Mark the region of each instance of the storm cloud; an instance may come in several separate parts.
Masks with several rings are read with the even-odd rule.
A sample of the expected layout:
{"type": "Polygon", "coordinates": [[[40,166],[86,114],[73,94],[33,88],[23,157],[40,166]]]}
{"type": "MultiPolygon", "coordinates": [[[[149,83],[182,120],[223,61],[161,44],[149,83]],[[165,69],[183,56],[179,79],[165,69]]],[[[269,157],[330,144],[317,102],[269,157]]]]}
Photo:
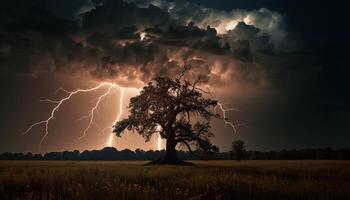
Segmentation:
{"type": "Polygon", "coordinates": [[[259,80],[264,78],[261,66],[255,60],[255,54],[279,52],[279,47],[286,38],[285,30],[281,26],[283,18],[277,13],[265,9],[250,11],[234,10],[229,13],[204,8],[194,4],[155,2],[125,2],[120,0],[116,1],[80,1],[73,6],[70,14],[52,6],[59,2],[49,1],[24,2],[20,10],[15,6],[16,2],[6,2],[2,13],[0,38],[1,66],[8,69],[28,73],[39,73],[43,71],[49,71],[91,76],[98,79],[113,81],[117,83],[139,86],[158,75],[171,75],[175,73],[185,64],[190,64],[200,69],[194,71],[203,72],[199,76],[211,83],[219,83],[223,84],[234,81],[246,81],[247,71],[259,80]],[[237,23],[231,27],[230,22],[237,23]],[[232,79],[226,77],[237,77],[232,79]],[[227,29],[223,30],[224,25],[227,29]]]}
{"type": "Polygon", "coordinates": [[[17,84],[23,77],[17,79],[17,75],[39,76],[43,74],[57,74],[72,77],[76,80],[86,78],[90,80],[109,81],[128,87],[141,87],[157,75],[175,75],[186,63],[192,66],[191,78],[199,77],[205,81],[204,87],[214,90],[221,100],[243,111],[238,116],[252,128],[238,136],[259,148],[282,148],[288,144],[293,147],[301,146],[314,138],[318,140],[319,145],[328,144],[330,133],[338,133],[334,141],[343,145],[345,140],[339,139],[349,133],[349,128],[344,125],[349,112],[349,96],[346,92],[349,69],[347,65],[348,33],[343,30],[346,23],[342,14],[346,12],[320,1],[310,1],[306,2],[267,0],[260,1],[250,0],[241,1],[181,0],[75,0],[38,0],[34,1],[15,0],[2,2],[0,9],[0,69],[4,85],[15,75],[17,84]]]}

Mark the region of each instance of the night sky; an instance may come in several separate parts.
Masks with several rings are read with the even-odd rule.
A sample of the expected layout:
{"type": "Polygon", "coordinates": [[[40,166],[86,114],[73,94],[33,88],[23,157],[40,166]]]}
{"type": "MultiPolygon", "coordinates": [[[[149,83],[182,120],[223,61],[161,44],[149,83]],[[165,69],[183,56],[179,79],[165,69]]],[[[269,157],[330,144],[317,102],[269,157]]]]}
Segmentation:
{"type": "MultiPolygon", "coordinates": [[[[100,132],[103,128],[111,126],[120,111],[120,103],[124,104],[122,117],[126,117],[129,98],[136,95],[141,87],[157,75],[174,76],[186,63],[192,66],[191,75],[205,80],[202,87],[211,91],[214,97],[224,104],[226,108],[238,108],[240,112],[229,112],[228,117],[234,122],[247,124],[236,135],[221,121],[213,121],[214,143],[226,152],[234,139],[243,139],[250,150],[276,150],[309,147],[323,147],[330,146],[336,148],[350,147],[350,133],[349,118],[350,111],[348,82],[349,70],[347,59],[349,39],[347,8],[341,1],[243,0],[183,0],[179,1],[153,0],[32,0],[13,0],[0,2],[0,87],[1,91],[0,106],[0,152],[38,152],[95,149],[103,148],[110,135],[108,131],[100,132]],[[21,135],[31,124],[48,118],[54,105],[40,100],[48,98],[56,100],[68,95],[62,90],[54,92],[61,87],[69,91],[94,87],[103,82],[112,83],[125,88],[122,103],[120,99],[121,92],[118,86],[102,102],[93,124],[83,139],[78,139],[89,120],[80,118],[89,112],[100,95],[106,92],[106,88],[88,93],[79,94],[63,104],[49,125],[49,133],[40,148],[39,143],[45,133],[45,125],[36,126],[26,135],[21,135]]],[[[157,149],[156,138],[147,144],[135,132],[116,139],[112,145],[118,149],[157,149]]]]}

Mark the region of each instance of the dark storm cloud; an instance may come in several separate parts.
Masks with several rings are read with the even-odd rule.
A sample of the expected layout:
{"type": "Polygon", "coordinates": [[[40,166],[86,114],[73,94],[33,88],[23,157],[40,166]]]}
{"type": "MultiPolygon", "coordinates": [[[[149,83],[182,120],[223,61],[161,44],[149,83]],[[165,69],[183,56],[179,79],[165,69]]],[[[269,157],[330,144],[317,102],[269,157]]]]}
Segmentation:
{"type": "Polygon", "coordinates": [[[126,3],[122,1],[118,0],[119,1],[111,1],[102,6],[98,6],[97,8],[92,10],[88,12],[83,15],[83,29],[92,32],[96,31],[114,33],[127,26],[133,25],[141,29],[144,27],[149,27],[158,24],[168,24],[171,22],[168,13],[164,12],[159,8],[155,6],[151,5],[146,8],[139,8],[134,5],[126,3]]]}
{"type": "Polygon", "coordinates": [[[45,0],[44,3],[45,7],[50,11],[56,15],[62,18],[69,19],[78,19],[80,14],[88,11],[92,9],[98,5],[100,5],[105,1],[91,0],[45,0]]]}
{"type": "MultiPolygon", "coordinates": [[[[284,58],[296,54],[290,44],[298,44],[297,40],[289,40],[292,36],[287,31],[283,15],[268,9],[257,9],[249,10],[233,9],[229,11],[218,10],[182,1],[171,2],[163,1],[131,1],[127,3],[123,1],[77,1],[74,5],[69,1],[61,1],[65,5],[70,5],[67,11],[54,6],[59,2],[52,0],[45,1],[24,1],[18,10],[19,1],[4,4],[1,20],[0,45],[0,60],[2,68],[32,73],[37,73],[43,71],[50,71],[74,74],[90,75],[98,79],[114,81],[123,84],[140,85],[158,74],[171,75],[177,72],[180,66],[187,64],[195,65],[200,76],[213,85],[251,85],[251,88],[256,88],[269,82],[274,82],[279,73],[283,73],[290,70],[284,58]],[[80,16],[79,21],[75,20],[76,13],[80,16]],[[90,8],[82,11],[81,7],[90,8]]],[[[300,60],[298,56],[294,56],[295,60],[300,60]]]]}
{"type": "MultiPolygon", "coordinates": [[[[17,0],[2,2],[0,9],[0,62],[1,72],[11,71],[31,74],[49,71],[62,74],[87,76],[102,80],[110,80],[127,86],[141,86],[156,75],[173,75],[185,64],[192,64],[194,76],[199,76],[215,89],[220,90],[225,98],[238,103],[250,115],[251,127],[259,123],[264,126],[258,131],[261,135],[279,132],[279,137],[302,138],[310,132],[310,137],[334,130],[343,134],[349,130],[342,126],[338,126],[336,121],[345,122],[349,97],[345,94],[348,71],[345,65],[345,56],[348,42],[346,32],[341,29],[344,25],[342,16],[337,12],[328,12],[323,2],[305,2],[268,0],[258,1],[251,0],[245,1],[172,1],[150,0],[141,1],[129,0],[125,2],[118,0],[113,1],[103,0],[40,0],[36,1],[17,0]]],[[[273,141],[272,135],[269,139],[273,141]]]]}
{"type": "Polygon", "coordinates": [[[74,55],[70,56],[66,50],[70,49],[73,51],[80,47],[68,37],[69,31],[75,28],[75,23],[57,17],[45,9],[41,1],[36,1],[32,2],[26,1],[8,1],[3,4],[2,2],[0,24],[0,55],[1,67],[4,67],[21,71],[33,71],[33,68],[44,68],[49,69],[52,67],[50,63],[45,63],[60,58],[73,59],[74,55]]]}
{"type": "MultiPolygon", "coordinates": [[[[7,3],[4,8],[8,7],[2,15],[1,27],[1,62],[3,67],[15,70],[32,73],[43,71],[54,71],[84,74],[89,74],[100,79],[107,79],[119,82],[124,82],[134,80],[145,83],[157,74],[171,74],[176,73],[175,68],[170,66],[178,65],[177,69],[187,63],[202,63],[203,70],[208,68],[209,64],[213,64],[213,56],[220,55],[232,59],[232,63],[239,60],[252,62],[252,52],[257,45],[254,38],[245,38],[230,32],[219,34],[216,28],[208,26],[202,27],[192,22],[182,24],[183,20],[174,19],[173,15],[165,10],[151,4],[143,7],[121,1],[93,2],[79,1],[72,11],[87,4],[94,5],[84,13],[80,13],[80,21],[61,18],[46,9],[47,5],[54,5],[58,2],[51,1],[25,2],[20,9],[15,8],[16,3],[7,3]]],[[[220,75],[211,74],[211,68],[205,79],[209,81],[209,76],[220,78],[220,75]]],[[[215,64],[220,68],[225,68],[225,63],[215,64]]],[[[56,8],[55,12],[59,15],[66,15],[61,13],[56,8]]],[[[232,70],[238,70],[237,66],[231,66],[232,70]]],[[[258,34],[260,29],[255,28],[256,34],[258,34]]],[[[213,78],[213,82],[219,81],[213,78]]]]}
{"type": "MultiPolygon", "coordinates": [[[[177,20],[181,24],[185,24],[191,22],[193,22],[202,29],[208,26],[214,27],[220,35],[225,35],[230,30],[234,30],[238,23],[243,22],[258,29],[259,35],[267,37],[269,43],[273,45],[274,52],[290,52],[296,50],[300,45],[297,38],[288,33],[284,17],[281,13],[273,11],[267,8],[263,7],[256,9],[248,10],[235,8],[228,11],[209,8],[202,5],[190,3],[187,1],[174,1],[148,0],[144,1],[134,0],[128,0],[129,2],[133,2],[140,6],[146,7],[150,5],[154,5],[158,6],[163,10],[167,11],[172,18],[177,20]],[[289,41],[293,40],[293,42],[289,41]]],[[[205,1],[200,4],[206,3],[205,1]]]]}
{"type": "Polygon", "coordinates": [[[215,54],[225,54],[229,52],[230,47],[226,46],[221,43],[221,38],[217,36],[217,32],[214,28],[208,27],[205,29],[201,29],[196,26],[192,23],[187,24],[189,25],[172,25],[168,27],[164,27],[162,28],[158,26],[151,28],[145,29],[146,37],[152,37],[154,42],[164,45],[169,46],[187,47],[193,49],[206,51],[215,54]]]}
{"type": "Polygon", "coordinates": [[[240,48],[240,45],[235,44],[235,42],[240,41],[246,41],[247,44],[243,45],[248,47],[248,43],[252,51],[257,52],[272,52],[273,50],[273,44],[269,43],[269,37],[267,36],[261,35],[259,34],[260,30],[254,26],[248,25],[242,22],[239,22],[234,30],[227,31],[229,32],[225,35],[225,40],[228,41],[231,46],[239,46],[240,48]],[[238,40],[236,39],[239,38],[238,40]]]}

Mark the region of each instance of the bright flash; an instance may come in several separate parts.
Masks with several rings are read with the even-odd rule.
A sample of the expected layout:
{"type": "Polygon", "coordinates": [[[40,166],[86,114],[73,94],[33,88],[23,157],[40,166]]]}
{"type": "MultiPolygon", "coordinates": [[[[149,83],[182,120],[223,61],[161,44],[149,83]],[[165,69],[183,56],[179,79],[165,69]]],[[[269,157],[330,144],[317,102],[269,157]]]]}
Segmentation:
{"type": "Polygon", "coordinates": [[[143,41],[146,37],[146,33],[145,32],[141,32],[143,33],[140,33],[140,40],[143,41]]]}
{"type": "Polygon", "coordinates": [[[233,20],[231,21],[226,24],[226,29],[225,27],[226,31],[234,30],[236,27],[238,23],[236,20],[233,20]]]}

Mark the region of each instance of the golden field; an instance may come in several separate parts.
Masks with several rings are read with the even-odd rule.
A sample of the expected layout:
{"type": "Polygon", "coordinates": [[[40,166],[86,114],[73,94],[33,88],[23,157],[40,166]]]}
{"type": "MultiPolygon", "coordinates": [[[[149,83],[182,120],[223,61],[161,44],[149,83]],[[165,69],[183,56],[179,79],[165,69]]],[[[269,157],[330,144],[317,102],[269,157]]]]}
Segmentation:
{"type": "Polygon", "coordinates": [[[144,166],[142,161],[129,162],[123,161],[0,161],[0,199],[85,199],[180,199],[318,199],[350,199],[350,161],[244,161],[240,162],[232,161],[194,161],[195,166],[144,166]]]}

